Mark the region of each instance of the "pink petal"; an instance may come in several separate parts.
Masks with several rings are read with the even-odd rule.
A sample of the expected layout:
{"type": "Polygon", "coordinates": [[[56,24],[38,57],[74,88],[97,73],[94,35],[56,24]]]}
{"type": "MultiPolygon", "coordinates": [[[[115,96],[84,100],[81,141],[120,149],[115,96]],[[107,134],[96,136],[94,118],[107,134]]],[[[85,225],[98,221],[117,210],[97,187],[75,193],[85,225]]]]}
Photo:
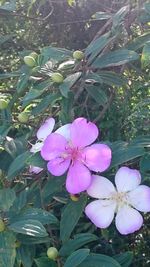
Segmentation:
{"type": "Polygon", "coordinates": [[[112,201],[108,200],[97,200],[92,202],[85,208],[85,212],[88,217],[97,227],[102,228],[107,228],[111,223],[114,217],[115,207],[116,209],[116,203],[112,201]]]}
{"type": "Polygon", "coordinates": [[[115,178],[115,183],[119,192],[125,192],[133,190],[140,184],[141,180],[141,176],[139,171],[134,169],[131,169],[127,167],[121,167],[117,172],[115,178]]]}
{"type": "Polygon", "coordinates": [[[79,118],[75,120],[74,120],[70,127],[71,133],[71,140],[74,146],[79,147],[84,147],[89,145],[95,141],[98,136],[98,130],[97,126],[94,123],[90,122],[86,122],[88,121],[84,118],[79,118]]]}
{"type": "Polygon", "coordinates": [[[111,161],[111,150],[107,145],[103,144],[95,144],[85,148],[83,152],[83,157],[85,160],[85,165],[88,166],[89,169],[96,172],[102,172],[106,170],[110,165],[111,161]]]}
{"type": "Polygon", "coordinates": [[[65,147],[66,149],[67,144],[67,140],[61,135],[56,133],[53,133],[49,135],[44,142],[43,146],[41,150],[41,155],[44,159],[50,161],[48,160],[54,159],[60,156],[66,152],[65,147]]]}
{"type": "Polygon", "coordinates": [[[53,118],[49,118],[49,120],[48,118],[42,126],[41,126],[37,132],[37,138],[40,140],[45,140],[48,135],[51,134],[51,133],[53,130],[55,124],[55,120],[53,118]]]}
{"type": "Polygon", "coordinates": [[[136,210],[128,206],[123,206],[118,212],[116,216],[115,222],[116,226],[116,227],[121,234],[126,235],[134,232],[140,229],[143,223],[143,219],[140,213],[136,210]]]}
{"type": "Polygon", "coordinates": [[[47,167],[49,172],[54,175],[57,176],[59,176],[65,173],[67,170],[70,164],[70,159],[69,159],[58,158],[54,159],[48,162],[47,167]]]}
{"type": "Polygon", "coordinates": [[[89,186],[91,182],[91,175],[89,170],[82,164],[78,162],[75,162],[74,164],[70,166],[67,176],[66,184],[66,188],[68,192],[72,194],[76,194],[81,192],[87,189],[89,186]]]}
{"type": "Polygon", "coordinates": [[[68,142],[70,139],[70,128],[71,124],[67,124],[59,128],[54,132],[57,133],[65,137],[67,140],[68,142]]]}
{"type": "Polygon", "coordinates": [[[102,198],[108,198],[112,195],[111,194],[116,192],[114,185],[106,178],[101,176],[96,175],[92,175],[92,181],[90,185],[87,190],[88,195],[90,195],[92,197],[101,199],[102,198]]]}
{"type": "Polygon", "coordinates": [[[135,189],[132,191],[128,193],[129,199],[130,202],[133,207],[140,211],[145,212],[150,212],[150,187],[143,185],[138,186],[136,189],[135,189]]]}
{"type": "Polygon", "coordinates": [[[36,174],[40,173],[43,169],[39,167],[34,166],[30,166],[29,171],[31,173],[35,173],[36,174]]]}

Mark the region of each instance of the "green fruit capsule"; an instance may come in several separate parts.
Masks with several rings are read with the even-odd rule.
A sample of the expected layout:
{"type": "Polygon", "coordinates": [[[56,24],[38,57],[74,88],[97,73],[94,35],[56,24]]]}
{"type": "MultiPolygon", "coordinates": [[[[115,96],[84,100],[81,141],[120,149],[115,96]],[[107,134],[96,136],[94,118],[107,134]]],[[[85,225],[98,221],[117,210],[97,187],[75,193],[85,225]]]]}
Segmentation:
{"type": "Polygon", "coordinates": [[[73,58],[77,60],[82,60],[84,57],[84,53],[82,52],[83,51],[77,50],[73,52],[73,58]]]}
{"type": "Polygon", "coordinates": [[[59,84],[63,83],[64,79],[62,75],[59,73],[53,73],[51,76],[51,78],[54,83],[58,83],[59,84]]]}
{"type": "Polygon", "coordinates": [[[29,55],[30,56],[25,56],[24,59],[25,64],[30,67],[32,67],[36,66],[36,61],[34,57],[29,55]]]}
{"type": "Polygon", "coordinates": [[[8,105],[8,101],[4,99],[0,99],[0,108],[1,110],[6,109],[8,105]]]}
{"type": "Polygon", "coordinates": [[[2,219],[0,217],[0,232],[3,232],[5,229],[5,225],[2,219]]]}
{"type": "Polygon", "coordinates": [[[26,112],[21,112],[18,116],[18,121],[22,123],[27,123],[29,119],[29,114],[26,112]]]}
{"type": "Polygon", "coordinates": [[[54,247],[49,247],[47,251],[47,255],[49,259],[56,260],[56,259],[58,256],[58,250],[54,247]]]}

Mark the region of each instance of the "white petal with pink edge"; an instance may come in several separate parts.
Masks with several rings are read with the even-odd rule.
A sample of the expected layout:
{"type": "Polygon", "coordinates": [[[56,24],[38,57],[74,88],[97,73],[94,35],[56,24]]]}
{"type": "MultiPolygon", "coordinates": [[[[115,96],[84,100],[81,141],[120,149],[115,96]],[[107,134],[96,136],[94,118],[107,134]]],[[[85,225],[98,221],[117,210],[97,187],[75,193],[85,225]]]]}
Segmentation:
{"type": "Polygon", "coordinates": [[[128,193],[129,200],[132,206],[138,210],[144,212],[150,212],[150,187],[143,185],[138,186],[135,190],[134,190],[128,193]]]}
{"type": "Polygon", "coordinates": [[[114,217],[115,210],[116,208],[116,204],[114,201],[108,200],[95,200],[86,206],[85,211],[85,212],[88,217],[97,227],[102,228],[107,228],[111,223],[114,217]]]}
{"type": "Polygon", "coordinates": [[[117,213],[115,221],[116,227],[119,232],[123,235],[127,235],[128,234],[133,233],[141,228],[143,223],[143,219],[140,213],[136,210],[128,206],[124,206],[120,208],[120,209],[117,213]]]}
{"type": "Polygon", "coordinates": [[[55,123],[55,120],[52,118],[48,118],[50,119],[47,119],[44,123],[39,129],[37,132],[37,137],[38,139],[43,141],[44,140],[45,140],[48,135],[52,133],[55,123]]]}
{"type": "Polygon", "coordinates": [[[101,199],[103,198],[107,198],[111,197],[111,194],[116,192],[114,185],[106,178],[101,176],[96,175],[92,175],[92,180],[91,184],[88,188],[87,191],[88,195],[90,195],[92,197],[101,199]]]}
{"type": "Polygon", "coordinates": [[[117,172],[115,176],[115,183],[118,191],[121,192],[125,192],[133,190],[140,184],[141,180],[141,176],[139,171],[134,169],[131,169],[127,167],[121,167],[117,172]]]}
{"type": "Polygon", "coordinates": [[[59,128],[54,132],[57,133],[65,137],[67,141],[68,140],[69,142],[70,138],[70,128],[71,124],[68,124],[64,125],[59,128]]]}

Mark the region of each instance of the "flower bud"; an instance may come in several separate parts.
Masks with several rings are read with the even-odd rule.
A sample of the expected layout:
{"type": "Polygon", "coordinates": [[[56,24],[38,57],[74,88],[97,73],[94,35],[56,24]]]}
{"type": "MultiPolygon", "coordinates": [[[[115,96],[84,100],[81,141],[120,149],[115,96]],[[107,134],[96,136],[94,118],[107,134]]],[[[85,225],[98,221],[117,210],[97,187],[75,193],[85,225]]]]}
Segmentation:
{"type": "Polygon", "coordinates": [[[4,99],[0,99],[0,108],[1,110],[6,109],[8,105],[8,101],[4,99]]]}
{"type": "Polygon", "coordinates": [[[30,67],[32,68],[32,67],[36,66],[36,61],[34,57],[29,55],[30,56],[25,56],[24,59],[25,64],[30,67]]]}
{"type": "Polygon", "coordinates": [[[63,77],[59,72],[57,73],[53,73],[51,76],[52,81],[59,84],[63,83],[64,78],[63,77]]]}
{"type": "Polygon", "coordinates": [[[4,222],[0,217],[0,232],[3,232],[5,230],[5,226],[4,222]]]}
{"type": "Polygon", "coordinates": [[[58,250],[54,247],[49,247],[47,251],[47,255],[49,259],[56,260],[56,259],[58,256],[58,250]]]}
{"type": "Polygon", "coordinates": [[[21,112],[18,116],[18,121],[22,123],[27,123],[29,119],[29,114],[26,112],[21,112]]]}
{"type": "Polygon", "coordinates": [[[71,200],[76,202],[76,201],[80,200],[79,199],[78,195],[76,195],[70,194],[70,196],[71,200]]]}
{"type": "Polygon", "coordinates": [[[35,60],[38,58],[38,54],[36,52],[32,52],[29,56],[33,57],[35,60]]]}
{"type": "Polygon", "coordinates": [[[73,52],[73,58],[77,60],[82,60],[84,57],[84,53],[82,52],[83,51],[77,50],[73,52]]]}

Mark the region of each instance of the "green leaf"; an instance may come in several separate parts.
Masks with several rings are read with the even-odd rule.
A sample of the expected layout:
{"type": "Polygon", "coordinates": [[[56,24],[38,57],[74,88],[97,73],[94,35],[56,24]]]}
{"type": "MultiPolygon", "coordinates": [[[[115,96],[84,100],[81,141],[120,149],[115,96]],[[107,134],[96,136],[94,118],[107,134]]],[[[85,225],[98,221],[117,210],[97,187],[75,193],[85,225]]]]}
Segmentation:
{"type": "Polygon", "coordinates": [[[141,63],[143,68],[144,68],[150,65],[150,42],[149,42],[144,45],[141,57],[141,63]]]}
{"type": "Polygon", "coordinates": [[[88,249],[80,249],[76,251],[71,254],[67,259],[64,265],[64,267],[74,267],[79,266],[79,264],[83,262],[87,257],[89,254],[90,250],[88,249]]]}
{"type": "Polygon", "coordinates": [[[45,81],[40,83],[37,85],[36,85],[32,88],[30,90],[24,97],[23,100],[23,107],[26,106],[26,105],[31,103],[32,101],[33,100],[37,98],[43,94],[48,87],[50,87],[51,83],[52,84],[49,79],[45,81]]]}
{"type": "Polygon", "coordinates": [[[21,248],[20,246],[17,250],[17,255],[21,261],[23,266],[24,267],[32,267],[34,255],[35,254],[35,250],[34,246],[28,245],[29,246],[23,245],[21,243],[21,248]]]}
{"type": "Polygon", "coordinates": [[[23,153],[15,158],[15,160],[13,161],[9,167],[7,176],[9,180],[13,179],[20,171],[26,167],[26,163],[29,156],[31,155],[29,151],[27,151],[23,153]]]}
{"type": "Polygon", "coordinates": [[[24,92],[27,88],[28,84],[29,76],[24,74],[22,74],[19,79],[17,85],[17,92],[20,93],[24,92]]]}
{"type": "Polygon", "coordinates": [[[85,87],[86,90],[93,99],[100,105],[105,106],[105,103],[106,105],[108,99],[106,93],[105,94],[104,90],[101,90],[101,86],[93,86],[95,85],[91,86],[87,85],[85,87]]]}
{"type": "Polygon", "coordinates": [[[73,60],[68,60],[60,64],[57,70],[61,71],[68,70],[72,69],[75,65],[75,62],[77,61],[73,60]]]}
{"type": "Polygon", "coordinates": [[[51,260],[47,257],[41,257],[33,260],[35,261],[37,267],[57,267],[57,264],[52,260],[51,260]]]}
{"type": "Polygon", "coordinates": [[[29,208],[25,210],[21,213],[16,215],[18,216],[11,218],[10,222],[13,223],[15,223],[20,221],[33,220],[31,219],[38,221],[43,224],[58,224],[58,221],[56,217],[51,213],[42,209],[34,208],[29,208]]]}
{"type": "Polygon", "coordinates": [[[27,200],[27,193],[26,191],[22,191],[17,197],[13,203],[12,208],[11,206],[10,212],[15,212],[16,215],[26,204],[27,200]]]}
{"type": "Polygon", "coordinates": [[[41,55],[43,55],[43,60],[42,64],[44,64],[49,60],[50,60],[56,63],[56,62],[60,62],[61,60],[61,62],[66,59],[72,56],[72,51],[70,51],[66,49],[53,47],[49,46],[50,47],[44,47],[41,51],[41,55]]]}
{"type": "Polygon", "coordinates": [[[118,261],[122,267],[129,267],[131,265],[133,258],[133,252],[127,251],[127,252],[119,254],[114,256],[114,259],[118,261]]]}
{"type": "Polygon", "coordinates": [[[102,83],[107,84],[113,86],[122,86],[126,81],[126,79],[122,77],[117,73],[110,71],[100,71],[98,74],[98,75],[100,78],[102,82],[102,83]]]}
{"type": "Polygon", "coordinates": [[[16,238],[14,236],[12,232],[5,231],[0,233],[0,266],[3,267],[14,267],[15,259],[16,256],[15,243],[16,238]]]}
{"type": "Polygon", "coordinates": [[[119,26],[120,26],[121,22],[122,22],[129,11],[129,5],[125,6],[124,6],[114,15],[113,16],[113,28],[115,28],[119,26]]]}
{"type": "Polygon", "coordinates": [[[131,146],[124,142],[118,146],[117,142],[113,144],[112,149],[112,160],[111,167],[113,167],[124,163],[141,156],[144,155],[145,151],[145,149],[141,147],[135,146],[131,146]]]}
{"type": "Polygon", "coordinates": [[[146,34],[140,36],[136,38],[131,42],[127,44],[126,48],[130,50],[134,50],[135,51],[144,46],[146,42],[150,41],[150,33],[146,33],[146,34]]]}
{"type": "Polygon", "coordinates": [[[7,0],[5,4],[0,6],[0,9],[8,11],[15,11],[16,9],[16,0],[9,0],[8,2],[7,0]]]}
{"type": "Polygon", "coordinates": [[[65,257],[63,256],[67,256],[71,254],[72,252],[88,243],[92,242],[97,240],[99,238],[95,235],[90,233],[80,233],[82,234],[78,234],[74,236],[74,239],[69,240],[66,242],[64,244],[59,251],[59,255],[65,257]]]}
{"type": "Polygon", "coordinates": [[[17,72],[13,72],[9,73],[4,73],[0,74],[0,79],[5,79],[9,78],[16,77],[20,76],[21,73],[17,72]]]}
{"type": "Polygon", "coordinates": [[[81,72],[77,72],[77,73],[72,74],[68,76],[67,77],[59,87],[61,93],[64,97],[68,97],[68,93],[71,88],[77,81],[80,77],[82,73],[81,72]]]}
{"type": "Polygon", "coordinates": [[[92,64],[93,67],[100,68],[100,69],[102,68],[114,66],[119,66],[127,63],[131,61],[137,60],[139,57],[137,53],[133,51],[125,49],[121,49],[119,50],[115,50],[117,51],[110,52],[97,58],[92,64]]]}
{"type": "Polygon", "coordinates": [[[150,153],[146,152],[148,153],[145,153],[143,157],[141,158],[140,163],[140,168],[141,172],[146,173],[150,173],[150,153]]]}
{"type": "Polygon", "coordinates": [[[28,220],[19,221],[11,224],[8,227],[9,229],[17,233],[20,233],[32,236],[39,237],[44,237],[48,236],[48,235],[45,229],[41,223],[39,221],[35,220],[28,219],[28,220]]]}
{"type": "Polygon", "coordinates": [[[87,197],[85,196],[81,196],[79,200],[76,202],[71,200],[66,206],[63,211],[60,223],[60,237],[63,242],[67,241],[69,238],[74,228],[78,222],[80,217],[81,217],[83,211],[87,201],[87,197]]]}
{"type": "Polygon", "coordinates": [[[0,190],[0,210],[6,211],[10,210],[9,209],[12,205],[16,198],[15,191],[12,189],[8,188],[4,188],[0,190]]]}
{"type": "Polygon", "coordinates": [[[110,37],[110,32],[107,33],[101,36],[95,40],[91,42],[89,46],[86,48],[85,53],[86,56],[89,56],[88,61],[88,63],[91,63],[92,62],[94,58],[96,58],[109,42],[111,42],[115,37],[116,36],[110,37]]]}
{"type": "Polygon", "coordinates": [[[43,188],[42,192],[42,196],[44,200],[45,199],[51,195],[57,192],[61,192],[62,191],[62,187],[66,179],[66,177],[65,176],[61,176],[59,177],[51,177],[50,180],[48,180],[43,188]]]}
{"type": "Polygon", "coordinates": [[[41,157],[40,152],[36,152],[38,153],[32,153],[31,152],[30,157],[29,156],[26,163],[29,165],[34,166],[36,166],[41,168],[45,168],[47,164],[45,160],[44,162],[44,159],[41,157]]]}
{"type": "Polygon", "coordinates": [[[61,98],[60,93],[53,93],[49,95],[47,95],[45,96],[39,104],[38,103],[36,107],[32,109],[32,115],[36,115],[40,113],[45,111],[49,106],[53,106],[54,104],[57,100],[61,100],[61,98]]]}
{"type": "Polygon", "coordinates": [[[95,253],[91,254],[79,265],[77,266],[80,267],[98,267],[102,266],[107,267],[121,267],[121,265],[115,260],[111,257],[101,254],[93,254],[95,253]]]}
{"type": "Polygon", "coordinates": [[[10,35],[0,35],[0,45],[2,45],[6,42],[13,38],[15,36],[12,34],[8,34],[10,35]]]}
{"type": "Polygon", "coordinates": [[[35,237],[22,234],[18,234],[17,236],[17,240],[18,240],[23,244],[29,245],[38,244],[46,243],[50,243],[51,239],[47,236],[48,237],[35,237]]]}

